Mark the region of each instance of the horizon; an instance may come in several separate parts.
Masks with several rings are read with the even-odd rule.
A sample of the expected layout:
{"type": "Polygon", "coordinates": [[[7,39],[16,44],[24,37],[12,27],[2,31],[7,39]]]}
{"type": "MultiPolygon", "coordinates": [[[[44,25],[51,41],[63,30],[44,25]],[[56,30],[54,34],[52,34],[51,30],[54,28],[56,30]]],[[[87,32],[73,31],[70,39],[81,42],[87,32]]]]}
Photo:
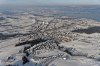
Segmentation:
{"type": "Polygon", "coordinates": [[[100,6],[100,4],[68,4],[64,5],[66,4],[60,5],[61,4],[55,5],[45,5],[41,4],[43,5],[39,5],[27,4],[28,5],[24,4],[18,4],[20,5],[12,4],[0,4],[0,7],[36,7],[34,6],[39,7],[51,6],[49,7],[56,6],[70,6],[74,7],[83,6],[100,6]]]}

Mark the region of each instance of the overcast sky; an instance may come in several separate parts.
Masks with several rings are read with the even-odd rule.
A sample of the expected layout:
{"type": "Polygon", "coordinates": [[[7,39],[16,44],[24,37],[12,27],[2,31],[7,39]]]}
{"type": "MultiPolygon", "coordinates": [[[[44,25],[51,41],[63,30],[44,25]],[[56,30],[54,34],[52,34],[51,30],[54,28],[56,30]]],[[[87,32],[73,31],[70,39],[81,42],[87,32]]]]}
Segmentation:
{"type": "Polygon", "coordinates": [[[27,4],[40,5],[48,5],[46,4],[50,5],[54,4],[53,5],[55,4],[56,5],[63,5],[61,4],[67,5],[74,4],[78,5],[82,4],[86,4],[89,5],[87,4],[92,5],[92,4],[95,5],[97,4],[98,6],[100,4],[100,0],[0,0],[0,4],[18,4],[16,5],[23,4],[21,5],[27,4]]]}

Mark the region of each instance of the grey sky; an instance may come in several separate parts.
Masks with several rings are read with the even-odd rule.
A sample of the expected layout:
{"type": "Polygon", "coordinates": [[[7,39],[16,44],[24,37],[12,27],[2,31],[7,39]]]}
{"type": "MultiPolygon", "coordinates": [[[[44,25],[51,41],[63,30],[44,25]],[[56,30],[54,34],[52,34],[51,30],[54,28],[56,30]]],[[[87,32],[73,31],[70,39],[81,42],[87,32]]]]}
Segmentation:
{"type": "Polygon", "coordinates": [[[88,5],[93,4],[93,5],[96,4],[94,5],[98,4],[96,5],[100,4],[100,0],[0,0],[0,4],[27,4],[40,5],[46,5],[44,4],[48,5],[46,4],[51,5],[49,4],[53,5],[51,4],[58,4],[56,5],[62,4],[66,5],[73,4],[78,4],[76,5],[85,4],[90,4],[88,5]]]}

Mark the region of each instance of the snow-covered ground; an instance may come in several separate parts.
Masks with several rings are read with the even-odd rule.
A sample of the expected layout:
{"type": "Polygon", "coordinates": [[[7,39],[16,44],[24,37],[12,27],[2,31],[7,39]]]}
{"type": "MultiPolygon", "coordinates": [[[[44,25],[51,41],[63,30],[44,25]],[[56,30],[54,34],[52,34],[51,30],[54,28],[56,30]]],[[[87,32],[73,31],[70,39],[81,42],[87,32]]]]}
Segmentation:
{"type": "Polygon", "coordinates": [[[36,17],[32,15],[28,14],[24,14],[26,15],[21,15],[11,16],[15,18],[15,17],[19,19],[7,18],[1,22],[0,20],[0,66],[5,66],[10,64],[14,66],[45,66],[43,65],[50,66],[100,66],[100,35],[99,31],[94,33],[88,34],[84,33],[86,32],[80,33],[76,32],[72,32],[70,31],[81,29],[86,29],[89,27],[91,27],[100,26],[100,23],[96,22],[92,20],[80,19],[81,20],[77,19],[65,20],[52,17],[44,17],[40,16],[36,17]],[[85,56],[72,56],[68,53],[64,51],[58,49],[58,45],[53,45],[57,43],[50,43],[50,38],[49,41],[47,41],[46,37],[44,37],[46,40],[44,41],[40,41],[40,36],[38,37],[38,33],[37,33],[35,32],[41,32],[40,33],[39,35],[46,36],[53,39],[54,41],[56,40],[60,42],[59,46],[63,46],[65,48],[74,48],[78,51],[84,54],[88,54],[85,56]],[[31,50],[29,47],[27,51],[30,53],[30,55],[28,56],[25,55],[27,54],[23,53],[26,45],[26,44],[30,44],[31,46],[31,50]],[[36,34],[34,38],[34,34],[32,39],[28,33],[32,33],[33,30],[36,34]],[[24,60],[29,60],[24,64],[23,65],[23,56],[27,57],[25,58],[27,59],[24,58],[24,60]],[[38,44],[36,46],[34,42],[32,44],[32,40],[35,41],[37,41],[38,44]],[[16,46],[14,45],[22,43],[22,45],[16,46]],[[30,17],[33,17],[33,19],[30,19],[30,17]],[[32,25],[34,27],[32,30],[32,25]],[[44,35],[41,34],[42,32],[44,35]],[[22,40],[22,41],[20,40],[21,38],[22,40]],[[38,41],[36,40],[37,38],[38,40],[38,41]],[[25,44],[25,45],[23,44],[24,42],[25,44]],[[50,44],[45,44],[48,43],[50,44]],[[37,19],[34,19],[35,18],[37,19]],[[72,40],[69,40],[70,39],[72,40]],[[30,43],[27,43],[28,42],[30,43]],[[35,49],[32,49],[33,48],[35,49]],[[35,53],[37,54],[34,54],[35,53]]]}

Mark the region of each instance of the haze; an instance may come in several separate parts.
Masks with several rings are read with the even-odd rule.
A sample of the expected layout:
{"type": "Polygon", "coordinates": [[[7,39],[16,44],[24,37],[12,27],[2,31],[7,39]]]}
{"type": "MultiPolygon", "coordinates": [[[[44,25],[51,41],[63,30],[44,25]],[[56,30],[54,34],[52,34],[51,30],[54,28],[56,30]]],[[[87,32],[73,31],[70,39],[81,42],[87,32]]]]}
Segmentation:
{"type": "Polygon", "coordinates": [[[16,5],[22,4],[20,5],[74,5],[72,4],[77,5],[100,5],[100,0],[0,0],[0,4],[4,4],[3,5],[5,4],[16,5]]]}

